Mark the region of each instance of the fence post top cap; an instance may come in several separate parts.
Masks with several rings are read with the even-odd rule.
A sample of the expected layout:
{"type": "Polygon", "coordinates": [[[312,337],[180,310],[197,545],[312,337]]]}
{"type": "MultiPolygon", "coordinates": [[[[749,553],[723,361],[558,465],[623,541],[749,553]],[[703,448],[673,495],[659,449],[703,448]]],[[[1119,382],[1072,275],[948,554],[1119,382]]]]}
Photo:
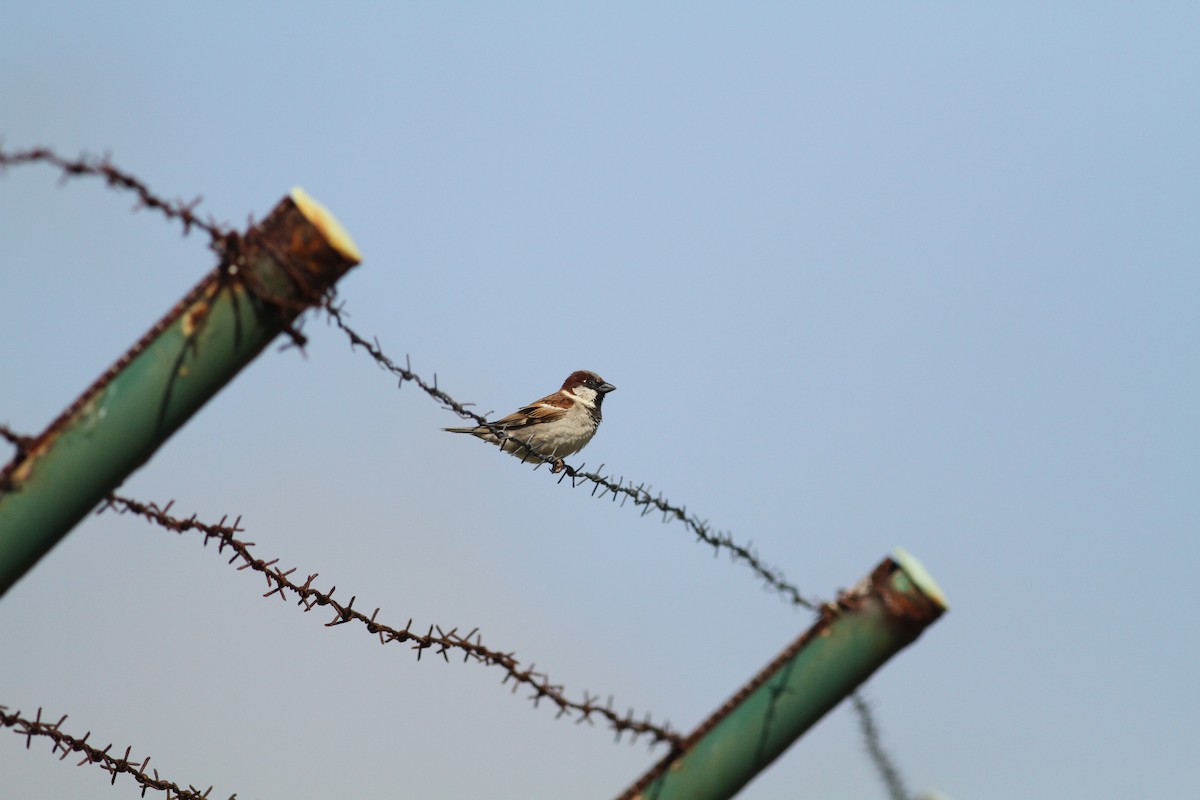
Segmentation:
{"type": "Polygon", "coordinates": [[[893,551],[895,560],[900,567],[908,576],[915,586],[932,601],[944,610],[948,610],[948,603],[942,591],[932,576],[920,562],[903,548],[898,546],[893,551]]]}
{"type": "Polygon", "coordinates": [[[331,247],[335,249],[345,258],[355,264],[361,263],[362,258],[353,240],[341,222],[324,206],[309,195],[303,188],[296,186],[291,191],[289,196],[303,216],[315,227],[319,230],[331,247]]]}

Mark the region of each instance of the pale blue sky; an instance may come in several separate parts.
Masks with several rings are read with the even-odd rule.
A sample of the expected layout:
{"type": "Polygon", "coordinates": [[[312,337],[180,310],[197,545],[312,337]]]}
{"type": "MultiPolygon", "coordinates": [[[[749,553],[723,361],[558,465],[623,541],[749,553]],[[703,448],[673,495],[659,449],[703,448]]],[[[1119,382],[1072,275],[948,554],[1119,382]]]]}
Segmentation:
{"type": "MultiPolygon", "coordinates": [[[[947,593],[953,610],[867,685],[888,745],[912,788],[963,799],[1189,797],[1200,795],[1197,613],[1200,345],[1200,13],[1194,4],[919,4],[803,9],[786,4],[422,5],[46,3],[10,8],[0,33],[0,136],[7,148],[49,144],[66,154],[105,153],[168,197],[203,196],[202,213],[239,226],[300,183],[345,222],[366,258],[340,285],[353,324],[460,399],[502,414],[553,389],[571,369],[592,368],[619,387],[583,460],[646,483],[755,547],[811,595],[833,596],[901,544],[923,561],[947,593]]],[[[810,622],[683,530],[574,491],[477,443],[439,432],[457,418],[389,378],[322,321],[311,320],[309,355],[269,350],[124,486],[123,493],[209,518],[240,514],[258,553],[320,576],[393,622],[481,628],[485,643],[537,664],[577,697],[588,689],[689,730],[810,622]]],[[[134,749],[176,782],[215,786],[213,797],[612,797],[661,756],[513,697],[492,668],[424,660],[260,595],[263,583],[190,538],[108,514],[89,519],[0,602],[0,704],[70,717],[68,729],[134,749]]],[[[91,179],[60,186],[50,169],[29,166],[0,176],[0,421],[36,433],[213,265],[201,237],[189,237],[91,179]]],[[[847,709],[836,710],[743,793],[746,798],[882,797],[847,709]]],[[[48,746],[0,736],[0,774],[13,797],[137,797],[132,782],[58,763],[48,746]]]]}

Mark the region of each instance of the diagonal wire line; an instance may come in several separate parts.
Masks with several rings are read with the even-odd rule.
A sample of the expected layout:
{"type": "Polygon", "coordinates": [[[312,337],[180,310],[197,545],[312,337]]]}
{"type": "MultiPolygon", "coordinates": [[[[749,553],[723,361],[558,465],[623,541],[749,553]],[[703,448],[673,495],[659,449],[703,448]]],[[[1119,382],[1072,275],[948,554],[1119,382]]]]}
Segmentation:
{"type": "MultiPolygon", "coordinates": [[[[694,534],[697,540],[713,547],[715,553],[726,552],[733,562],[747,565],[769,589],[783,595],[791,604],[816,611],[824,604],[820,600],[806,596],[793,584],[788,581],[782,570],[764,563],[750,543],[740,544],[734,540],[731,533],[715,529],[705,520],[668,500],[660,493],[652,494],[648,485],[604,475],[597,471],[585,471],[583,464],[578,467],[566,465],[558,478],[559,483],[569,477],[572,487],[588,483],[593,484],[592,495],[601,498],[611,494],[614,502],[620,497],[622,506],[627,501],[640,508],[643,516],[652,512],[662,513],[664,522],[679,521],[694,534]]],[[[409,358],[402,367],[385,354],[376,338],[368,339],[351,328],[346,321],[344,308],[331,301],[323,306],[334,324],[347,335],[353,349],[361,348],[385,370],[400,379],[398,386],[411,381],[447,409],[492,431],[501,443],[510,439],[519,442],[527,454],[525,460],[539,462],[535,468],[558,460],[531,449],[521,439],[502,429],[454,398],[438,386],[436,373],[430,383],[413,371],[409,358]]]]}
{"type": "MultiPolygon", "coordinates": [[[[68,717],[64,715],[56,722],[42,721],[43,710],[39,706],[34,719],[24,718],[19,710],[9,714],[7,706],[0,705],[0,728],[11,728],[14,734],[26,737],[26,749],[30,749],[33,737],[45,737],[52,741],[52,753],[61,753],[59,760],[65,759],[73,752],[82,753],[83,757],[76,765],[95,764],[111,774],[111,784],[115,785],[118,774],[127,773],[142,787],[142,797],[150,789],[165,792],[168,799],[175,798],[179,800],[209,800],[212,788],[202,791],[194,786],[184,788],[160,775],[157,769],[147,770],[151,758],[147,757],[139,762],[132,758],[132,747],[126,747],[123,755],[119,757],[109,754],[113,747],[111,743],[102,749],[89,744],[90,731],[80,738],[65,732],[60,728],[68,717]]],[[[235,794],[230,796],[228,800],[235,800],[235,794]]]]}
{"type": "Polygon", "coordinates": [[[75,159],[66,158],[45,147],[36,147],[8,152],[0,146],[0,168],[36,163],[46,163],[60,170],[64,182],[70,179],[86,176],[103,178],[109,187],[131,191],[137,195],[138,202],[134,209],[146,208],[160,212],[166,217],[181,222],[185,236],[194,228],[205,231],[214,244],[231,234],[228,230],[210,219],[204,221],[194,212],[202,199],[198,197],[189,202],[167,200],[156,194],[140,179],[116,167],[111,161],[109,156],[98,157],[83,155],[75,159]]]}
{"type": "Polygon", "coordinates": [[[462,651],[464,660],[498,667],[506,673],[502,684],[511,682],[514,694],[520,687],[528,687],[535,707],[544,699],[558,707],[558,717],[573,714],[576,722],[593,723],[593,717],[599,717],[616,732],[618,741],[623,734],[630,734],[632,741],[643,735],[650,737],[652,745],[663,743],[677,749],[683,739],[666,724],[654,724],[649,713],[639,720],[631,709],[623,715],[614,710],[611,696],[601,705],[600,696],[584,692],[582,701],[569,699],[562,685],[553,683],[545,673],[535,670],[535,664],[524,669],[512,653],[486,647],[477,628],[460,635],[457,628],[447,631],[432,623],[425,634],[413,630],[411,618],[402,629],[378,621],[378,608],[369,616],[354,608],[356,595],[344,604],[333,597],[337,586],[324,593],[312,586],[318,574],[311,574],[301,583],[291,577],[297,568],[285,570],[278,566],[279,559],[266,560],[255,557],[249,549],[254,543],[235,538],[242,531],[240,517],[228,526],[225,518],[215,525],[199,521],[196,517],[178,518],[168,514],[171,504],[161,507],[114,495],[100,509],[135,514],[176,533],[200,531],[206,546],[210,539],[216,539],[219,554],[227,548],[234,552],[228,563],[242,562],[236,569],[252,569],[264,575],[269,590],[263,596],[294,594],[307,613],[321,606],[332,610],[333,616],[326,628],[356,622],[369,633],[377,635],[381,644],[410,643],[419,660],[426,649],[448,661],[450,651],[462,651]]]}
{"type": "Polygon", "coordinates": [[[910,796],[907,791],[904,781],[898,769],[883,746],[881,734],[875,721],[873,709],[858,690],[851,694],[852,705],[858,717],[860,730],[869,756],[887,791],[890,800],[909,800],[910,796]]]}

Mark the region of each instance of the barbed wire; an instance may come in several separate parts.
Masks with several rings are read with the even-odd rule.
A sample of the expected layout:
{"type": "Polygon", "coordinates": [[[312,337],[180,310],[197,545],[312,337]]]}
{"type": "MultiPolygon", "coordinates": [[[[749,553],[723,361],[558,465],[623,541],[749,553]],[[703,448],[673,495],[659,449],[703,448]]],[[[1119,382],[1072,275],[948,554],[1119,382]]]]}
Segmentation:
{"type": "Polygon", "coordinates": [[[109,156],[96,157],[85,154],[75,159],[68,159],[45,147],[36,147],[7,153],[0,145],[0,168],[40,162],[54,166],[62,172],[62,181],[84,176],[102,177],[110,187],[133,191],[139,199],[134,211],[144,208],[161,212],[166,218],[181,222],[185,236],[194,228],[206,232],[214,244],[231,235],[229,230],[211,219],[203,220],[194,212],[203,198],[197,197],[190,202],[166,200],[151,191],[147,184],[131,174],[121,170],[112,163],[109,156]]]}
{"type": "MultiPolygon", "coordinates": [[[[725,551],[733,562],[747,565],[768,588],[784,596],[791,604],[813,610],[819,609],[824,602],[803,595],[798,588],[787,580],[782,570],[763,562],[751,543],[737,543],[730,532],[715,529],[705,520],[668,500],[661,492],[653,494],[650,485],[602,474],[603,463],[597,471],[585,471],[586,463],[577,467],[563,465],[558,482],[570,478],[572,487],[591,482],[593,496],[619,498],[622,505],[631,500],[644,516],[656,511],[662,514],[664,522],[678,521],[690,530],[699,541],[712,547],[715,555],[725,551]]],[[[0,146],[0,168],[39,162],[50,164],[61,171],[63,180],[84,176],[102,177],[110,187],[132,191],[138,196],[138,207],[151,209],[182,223],[185,235],[195,228],[205,231],[224,263],[232,261],[240,250],[242,237],[214,221],[200,219],[194,212],[200,201],[199,197],[190,202],[166,200],[152,191],[145,182],[113,165],[109,157],[81,156],[70,160],[43,146],[8,152],[0,146]]],[[[527,459],[536,462],[535,469],[559,460],[539,453],[518,437],[501,429],[438,387],[436,373],[431,384],[411,370],[410,359],[403,368],[385,355],[376,338],[369,340],[351,328],[346,321],[344,306],[338,304],[336,293],[331,290],[320,303],[339,329],[347,335],[353,348],[361,347],[381,366],[404,382],[413,382],[444,407],[491,430],[502,443],[511,439],[521,445],[527,459]]],[[[298,327],[288,324],[284,329],[295,345],[303,347],[305,340],[298,327]]]]}
{"type": "MultiPolygon", "coordinates": [[[[315,573],[302,585],[289,580],[295,569],[284,571],[275,566],[279,560],[253,559],[248,548],[254,543],[235,539],[240,518],[231,526],[200,523],[194,515],[185,521],[168,516],[166,508],[113,495],[106,506],[123,513],[136,513],[177,532],[195,529],[204,533],[204,542],[217,537],[219,552],[228,546],[236,551],[229,563],[242,559],[240,569],[251,568],[262,573],[271,589],[263,597],[291,590],[308,612],[319,605],[332,607],[336,615],[327,628],[355,620],[380,637],[381,643],[412,641],[419,655],[431,647],[447,661],[449,649],[463,649],[465,658],[500,665],[507,671],[503,683],[512,680],[514,693],[522,684],[530,686],[535,707],[545,697],[559,706],[558,716],[576,712],[578,721],[592,723],[593,713],[605,719],[616,730],[618,740],[623,733],[652,736],[652,744],[665,742],[678,749],[683,739],[668,727],[634,719],[632,709],[622,717],[612,710],[612,697],[602,706],[585,691],[583,702],[571,701],[542,673],[518,669],[514,655],[483,647],[477,628],[463,637],[454,629],[447,633],[434,624],[424,636],[411,631],[412,620],[401,630],[376,622],[377,608],[370,618],[353,609],[354,597],[344,606],[332,598],[336,586],[325,594],[311,587],[315,573]]],[[[751,543],[738,544],[729,532],[714,529],[705,520],[651,491],[652,487],[601,474],[603,464],[594,472],[564,464],[558,482],[570,477],[572,487],[591,482],[593,496],[621,498],[621,506],[631,499],[643,516],[654,511],[662,512],[664,522],[679,521],[702,542],[748,566],[768,587],[798,606],[817,611],[825,603],[804,596],[778,569],[762,562],[751,543]]],[[[60,169],[63,181],[82,176],[102,177],[110,187],[134,192],[139,199],[134,211],[146,207],[180,223],[186,236],[194,227],[208,234],[212,248],[226,261],[235,256],[241,237],[216,221],[202,219],[194,213],[202,198],[198,197],[189,202],[166,200],[153,192],[143,181],[113,165],[109,156],[68,159],[43,146],[8,153],[0,145],[0,169],[40,161],[60,169]]],[[[380,366],[405,382],[412,382],[447,409],[492,431],[501,443],[514,438],[538,465],[557,461],[538,452],[440,389],[434,373],[432,384],[413,371],[408,357],[402,368],[383,352],[377,338],[369,340],[346,324],[344,307],[339,304],[333,290],[320,303],[354,348],[362,347],[380,366]]],[[[101,751],[85,743],[91,732],[79,740],[58,731],[66,716],[53,725],[41,722],[41,708],[34,722],[10,714],[0,705],[2,727],[24,726],[18,733],[28,736],[49,736],[56,750],[86,752],[84,763],[99,763],[115,777],[121,772],[128,772],[146,789],[153,788],[181,798],[208,798],[210,790],[185,789],[144,772],[150,758],[134,768],[129,747],[121,760],[108,755],[111,745],[101,751]]],[[[869,753],[894,800],[907,798],[899,773],[883,748],[869,705],[856,693],[852,700],[869,753]]],[[[36,439],[17,434],[0,422],[0,435],[23,456],[36,439]]],[[[297,345],[304,342],[294,327],[285,330],[297,345]]]]}
{"type": "MultiPolygon", "coordinates": [[[[0,705],[0,727],[11,728],[16,735],[26,737],[26,749],[30,749],[33,737],[46,737],[52,741],[52,753],[61,753],[59,760],[63,760],[73,752],[84,753],[77,765],[96,764],[111,774],[111,784],[115,785],[118,774],[127,773],[142,787],[140,796],[145,797],[147,791],[152,789],[166,793],[167,800],[208,800],[212,791],[212,786],[203,791],[194,786],[183,788],[176,783],[161,776],[156,768],[147,772],[151,757],[147,756],[139,762],[132,758],[132,747],[126,747],[123,756],[115,757],[109,753],[114,748],[112,743],[101,749],[87,743],[92,733],[88,731],[81,739],[61,730],[61,726],[68,719],[66,714],[53,723],[42,720],[43,709],[39,707],[34,719],[26,719],[19,710],[9,714],[6,706],[0,705]]],[[[236,800],[236,792],[227,799],[236,800]]]]}
{"type": "Polygon", "coordinates": [[[666,724],[654,724],[649,713],[639,720],[632,709],[622,715],[615,710],[611,696],[601,705],[599,696],[583,691],[583,701],[568,699],[562,684],[554,684],[544,672],[537,671],[534,663],[523,669],[512,652],[501,651],[484,646],[478,627],[463,635],[455,628],[447,632],[432,623],[425,634],[412,630],[412,618],[401,629],[378,621],[378,607],[369,616],[353,608],[358,596],[353,596],[344,604],[333,597],[337,586],[324,593],[312,586],[319,574],[309,574],[302,584],[292,579],[295,567],[285,570],[278,566],[279,559],[264,560],[254,556],[249,549],[256,543],[239,540],[235,535],[243,532],[240,516],[229,525],[225,516],[216,524],[203,523],[194,515],[188,518],[176,518],[168,513],[174,501],[164,506],[113,495],[98,509],[135,514],[176,533],[199,531],[206,547],[210,539],[216,539],[218,553],[233,550],[229,564],[241,561],[238,570],[253,569],[265,577],[269,590],[262,597],[279,596],[283,601],[285,592],[293,593],[306,612],[319,607],[329,607],[334,613],[326,628],[356,621],[378,637],[381,644],[410,642],[419,659],[427,649],[449,661],[449,651],[462,651],[464,662],[472,660],[502,669],[506,674],[501,684],[512,683],[513,693],[524,685],[533,691],[529,698],[537,708],[543,698],[558,707],[558,717],[574,714],[575,722],[593,724],[593,716],[602,719],[614,730],[618,741],[627,733],[633,742],[643,735],[650,737],[652,746],[664,743],[677,750],[683,739],[666,724]]]}
{"type": "MultiPolygon", "coordinates": [[[[634,507],[641,507],[642,517],[654,511],[662,513],[664,522],[679,521],[695,535],[697,540],[713,547],[715,555],[726,551],[733,562],[747,565],[768,588],[784,596],[791,604],[812,610],[819,610],[825,602],[803,595],[798,588],[787,580],[782,570],[762,561],[750,542],[742,544],[735,541],[731,533],[713,528],[708,521],[688,512],[685,506],[674,504],[660,493],[652,495],[650,486],[601,474],[604,464],[594,471],[585,471],[586,463],[576,467],[564,464],[558,478],[559,484],[569,477],[572,487],[587,483],[593,484],[592,495],[601,498],[611,495],[614,502],[620,497],[622,506],[631,499],[634,507]]],[[[430,383],[412,370],[411,361],[407,356],[403,367],[384,354],[377,338],[367,339],[348,325],[344,308],[331,301],[325,304],[324,309],[337,327],[347,335],[353,349],[361,348],[385,370],[400,379],[399,386],[411,381],[447,409],[464,419],[470,419],[494,433],[501,444],[508,440],[516,441],[525,460],[536,462],[536,469],[559,460],[532,449],[528,443],[468,408],[469,404],[458,401],[438,386],[436,373],[430,383]]]]}
{"type": "MultiPolygon", "coordinates": [[[[252,271],[237,272],[239,281],[255,296],[273,306],[294,311],[306,310],[317,304],[329,301],[336,295],[331,287],[327,292],[316,293],[310,288],[303,269],[296,267],[286,255],[275,248],[251,226],[245,236],[212,219],[202,219],[194,212],[202,200],[199,196],[190,201],[168,200],[152,191],[144,181],[114,165],[108,155],[97,157],[84,154],[75,159],[65,158],[48,147],[34,147],[7,153],[0,145],[0,171],[8,167],[36,163],[44,163],[60,169],[62,182],[85,176],[101,177],[111,188],[132,191],[138,198],[134,211],[145,208],[159,212],[167,219],[180,222],[186,237],[194,227],[208,234],[210,247],[219,257],[218,271],[227,279],[233,274],[248,243],[270,250],[275,261],[287,273],[299,295],[295,299],[268,292],[252,271]]],[[[307,342],[297,323],[281,317],[277,322],[293,346],[303,349],[307,342]]]]}
{"type": "Polygon", "coordinates": [[[910,800],[903,778],[883,745],[881,734],[874,718],[874,711],[859,690],[850,694],[852,706],[858,717],[860,730],[869,756],[887,790],[891,800],[910,800]]]}

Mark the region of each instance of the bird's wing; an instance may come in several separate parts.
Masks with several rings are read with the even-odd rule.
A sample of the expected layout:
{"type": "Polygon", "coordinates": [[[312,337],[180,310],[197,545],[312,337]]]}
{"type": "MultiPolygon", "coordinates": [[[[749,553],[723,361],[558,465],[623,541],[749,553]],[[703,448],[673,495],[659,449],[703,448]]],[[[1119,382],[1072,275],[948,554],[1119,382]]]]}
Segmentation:
{"type": "MultiPolygon", "coordinates": [[[[522,429],[532,425],[553,422],[563,418],[574,402],[571,398],[565,396],[560,391],[545,397],[507,416],[492,422],[493,426],[502,430],[511,431],[522,429]]],[[[469,433],[479,436],[487,436],[492,430],[487,426],[464,428],[447,428],[442,430],[459,433],[469,433]]]]}
{"type": "Polygon", "coordinates": [[[516,412],[495,422],[498,427],[508,430],[519,429],[532,425],[553,422],[564,417],[568,409],[558,405],[552,405],[546,400],[555,400],[553,396],[537,403],[521,408],[516,412]]]}

